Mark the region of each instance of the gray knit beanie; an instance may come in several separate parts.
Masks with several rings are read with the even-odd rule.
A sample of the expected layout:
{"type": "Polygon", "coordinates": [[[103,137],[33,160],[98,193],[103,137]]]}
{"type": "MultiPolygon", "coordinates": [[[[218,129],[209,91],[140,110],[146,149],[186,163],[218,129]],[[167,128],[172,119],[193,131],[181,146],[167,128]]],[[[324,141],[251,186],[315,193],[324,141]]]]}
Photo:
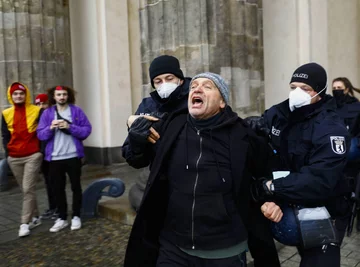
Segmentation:
{"type": "Polygon", "coordinates": [[[214,73],[208,72],[204,72],[206,73],[201,73],[194,76],[191,81],[190,84],[190,88],[193,81],[198,78],[205,78],[209,79],[214,82],[214,83],[219,90],[226,104],[230,103],[229,102],[229,89],[225,81],[220,75],[214,73]]]}

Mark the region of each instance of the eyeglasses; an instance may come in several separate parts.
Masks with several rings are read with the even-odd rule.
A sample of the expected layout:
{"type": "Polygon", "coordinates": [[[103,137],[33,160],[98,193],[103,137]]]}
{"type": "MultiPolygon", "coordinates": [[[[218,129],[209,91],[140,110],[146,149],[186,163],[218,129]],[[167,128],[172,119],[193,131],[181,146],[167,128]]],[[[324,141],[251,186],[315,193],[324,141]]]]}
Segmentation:
{"type": "Polygon", "coordinates": [[[333,90],[345,90],[345,88],[335,87],[333,87],[333,90]]]}

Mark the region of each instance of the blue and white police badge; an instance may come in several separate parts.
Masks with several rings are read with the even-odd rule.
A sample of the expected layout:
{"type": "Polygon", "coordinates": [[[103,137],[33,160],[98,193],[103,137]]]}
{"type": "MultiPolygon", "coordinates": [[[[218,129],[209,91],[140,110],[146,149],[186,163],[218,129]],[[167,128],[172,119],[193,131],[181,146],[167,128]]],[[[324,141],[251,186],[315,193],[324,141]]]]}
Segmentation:
{"type": "Polygon", "coordinates": [[[341,136],[330,136],[331,146],[333,151],[337,154],[344,154],[346,152],[345,137],[341,136]]]}

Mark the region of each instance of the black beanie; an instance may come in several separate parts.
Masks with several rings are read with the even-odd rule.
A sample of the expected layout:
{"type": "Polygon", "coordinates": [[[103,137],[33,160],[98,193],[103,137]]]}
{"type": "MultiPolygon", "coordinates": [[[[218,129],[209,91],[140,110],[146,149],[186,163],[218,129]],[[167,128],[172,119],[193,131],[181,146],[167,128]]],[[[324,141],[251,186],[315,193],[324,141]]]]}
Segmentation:
{"type": "Polygon", "coordinates": [[[183,72],[180,68],[179,60],[176,58],[172,56],[167,55],[163,55],[154,59],[150,65],[149,70],[149,74],[151,82],[152,87],[155,88],[154,86],[153,79],[159,75],[163,74],[168,73],[172,74],[179,78],[183,80],[184,78],[183,72]]]}
{"type": "MultiPolygon", "coordinates": [[[[327,86],[327,75],[325,69],[320,65],[316,63],[308,63],[297,68],[294,72],[291,79],[290,83],[295,82],[301,82],[306,84],[310,86],[318,93],[327,86]]],[[[326,90],[325,88],[319,95],[322,96],[325,94],[326,90]]]]}

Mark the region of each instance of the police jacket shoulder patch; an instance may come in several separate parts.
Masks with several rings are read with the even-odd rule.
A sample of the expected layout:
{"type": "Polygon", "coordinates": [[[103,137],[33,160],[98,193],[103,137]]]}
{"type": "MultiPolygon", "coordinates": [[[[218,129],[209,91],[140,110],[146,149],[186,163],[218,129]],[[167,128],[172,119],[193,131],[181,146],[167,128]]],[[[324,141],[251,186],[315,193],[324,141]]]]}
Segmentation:
{"type": "Polygon", "coordinates": [[[343,136],[330,136],[330,140],[332,149],[334,153],[339,154],[344,154],[346,151],[345,137],[343,136]]]}

